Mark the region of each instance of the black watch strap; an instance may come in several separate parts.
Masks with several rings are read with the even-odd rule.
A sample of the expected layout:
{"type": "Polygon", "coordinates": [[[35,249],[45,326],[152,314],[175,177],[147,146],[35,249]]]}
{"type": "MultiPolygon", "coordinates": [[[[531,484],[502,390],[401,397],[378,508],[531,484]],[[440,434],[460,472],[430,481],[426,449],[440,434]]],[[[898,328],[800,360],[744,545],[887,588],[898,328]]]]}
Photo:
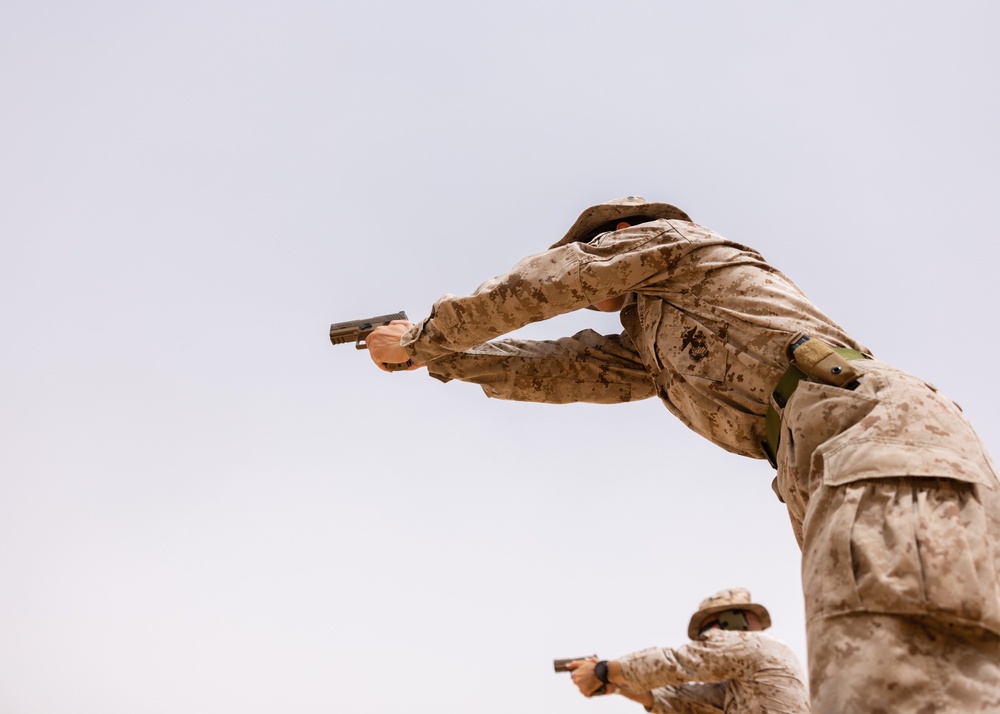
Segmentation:
{"type": "Polygon", "coordinates": [[[605,684],[609,684],[608,675],[608,664],[606,660],[601,660],[595,664],[594,674],[596,678],[605,684]]]}

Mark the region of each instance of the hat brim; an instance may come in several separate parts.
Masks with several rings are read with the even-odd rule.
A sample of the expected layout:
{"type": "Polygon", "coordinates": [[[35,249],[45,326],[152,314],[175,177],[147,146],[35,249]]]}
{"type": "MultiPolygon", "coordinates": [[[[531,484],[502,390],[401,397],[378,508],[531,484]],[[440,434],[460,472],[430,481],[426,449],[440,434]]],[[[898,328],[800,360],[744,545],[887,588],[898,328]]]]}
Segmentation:
{"type": "Polygon", "coordinates": [[[578,241],[591,231],[608,222],[640,215],[661,219],[691,221],[690,217],[683,211],[672,205],[665,203],[621,204],[605,204],[594,206],[584,211],[562,239],[552,245],[550,249],[578,241]]]}
{"type": "Polygon", "coordinates": [[[771,619],[769,613],[765,607],[761,605],[753,603],[740,604],[732,603],[727,604],[722,604],[697,611],[692,617],[689,624],[688,635],[690,639],[697,639],[701,625],[707,617],[718,612],[729,610],[744,610],[754,613],[761,622],[763,630],[771,626],[771,619]]]}

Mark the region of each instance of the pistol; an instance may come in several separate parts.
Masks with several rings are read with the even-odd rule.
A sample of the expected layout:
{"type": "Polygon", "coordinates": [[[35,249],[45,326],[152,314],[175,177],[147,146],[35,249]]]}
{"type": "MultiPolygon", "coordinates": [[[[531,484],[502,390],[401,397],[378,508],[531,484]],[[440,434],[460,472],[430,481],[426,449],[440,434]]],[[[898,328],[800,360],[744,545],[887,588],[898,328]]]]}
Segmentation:
{"type": "Polygon", "coordinates": [[[570,671],[567,666],[569,663],[580,660],[584,660],[597,655],[585,655],[585,656],[570,658],[553,660],[554,671],[557,673],[570,671]]]}
{"type": "MultiPolygon", "coordinates": [[[[553,665],[555,673],[565,672],[569,672],[567,665],[572,662],[580,660],[585,660],[589,657],[596,657],[596,653],[595,655],[586,655],[578,657],[562,659],[557,659],[553,660],[553,665]]],[[[591,694],[591,696],[606,695],[606,686],[602,684],[600,688],[591,694]]]]}
{"type": "MultiPolygon", "coordinates": [[[[387,325],[394,320],[409,320],[404,310],[393,314],[386,314],[364,319],[335,323],[330,326],[330,339],[333,346],[353,341],[357,350],[367,349],[365,338],[377,327],[387,325]]],[[[404,370],[412,365],[412,359],[402,364],[385,364],[387,368],[392,371],[404,370]]]]}

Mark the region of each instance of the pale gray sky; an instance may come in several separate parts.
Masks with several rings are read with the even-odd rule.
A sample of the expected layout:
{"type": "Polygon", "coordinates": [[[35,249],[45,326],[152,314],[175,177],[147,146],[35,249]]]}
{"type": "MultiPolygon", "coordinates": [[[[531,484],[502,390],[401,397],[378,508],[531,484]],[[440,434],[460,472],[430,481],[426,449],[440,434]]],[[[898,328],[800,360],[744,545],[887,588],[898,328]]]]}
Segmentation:
{"type": "MultiPolygon", "coordinates": [[[[686,430],[655,401],[609,407],[528,405],[487,400],[475,386],[377,372],[364,352],[328,344],[329,323],[403,309],[419,319],[442,293],[462,293],[557,239],[586,205],[633,193],[678,204],[699,222],[761,251],[878,356],[927,378],[962,405],[992,452],[1000,452],[993,358],[1000,351],[995,213],[1000,187],[997,10],[994,3],[505,2],[159,2],[8,0],[0,12],[0,574],[0,709],[6,714],[265,713],[640,712],[625,700],[587,701],[551,669],[551,658],[683,643],[688,616],[703,596],[733,584],[747,587],[772,610],[776,633],[806,659],[797,549],[766,464],[730,456],[686,430]]],[[[555,338],[586,326],[617,332],[613,317],[586,312],[531,327],[525,334],[555,338]]]]}

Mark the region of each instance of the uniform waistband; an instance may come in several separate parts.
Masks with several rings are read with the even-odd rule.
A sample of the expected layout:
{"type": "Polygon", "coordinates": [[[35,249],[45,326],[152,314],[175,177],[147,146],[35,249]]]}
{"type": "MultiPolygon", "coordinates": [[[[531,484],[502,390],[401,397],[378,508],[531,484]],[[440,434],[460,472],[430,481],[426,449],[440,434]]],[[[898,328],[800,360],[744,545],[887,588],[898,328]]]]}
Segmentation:
{"type": "MultiPolygon", "coordinates": [[[[771,395],[771,402],[768,406],[765,418],[765,432],[766,440],[760,443],[766,458],[773,468],[777,469],[777,456],[780,443],[780,434],[783,409],[799,384],[804,379],[809,379],[805,373],[793,364],[780,378],[771,395]]],[[[853,349],[845,348],[832,348],[834,352],[849,360],[869,359],[868,355],[853,349]]]]}

